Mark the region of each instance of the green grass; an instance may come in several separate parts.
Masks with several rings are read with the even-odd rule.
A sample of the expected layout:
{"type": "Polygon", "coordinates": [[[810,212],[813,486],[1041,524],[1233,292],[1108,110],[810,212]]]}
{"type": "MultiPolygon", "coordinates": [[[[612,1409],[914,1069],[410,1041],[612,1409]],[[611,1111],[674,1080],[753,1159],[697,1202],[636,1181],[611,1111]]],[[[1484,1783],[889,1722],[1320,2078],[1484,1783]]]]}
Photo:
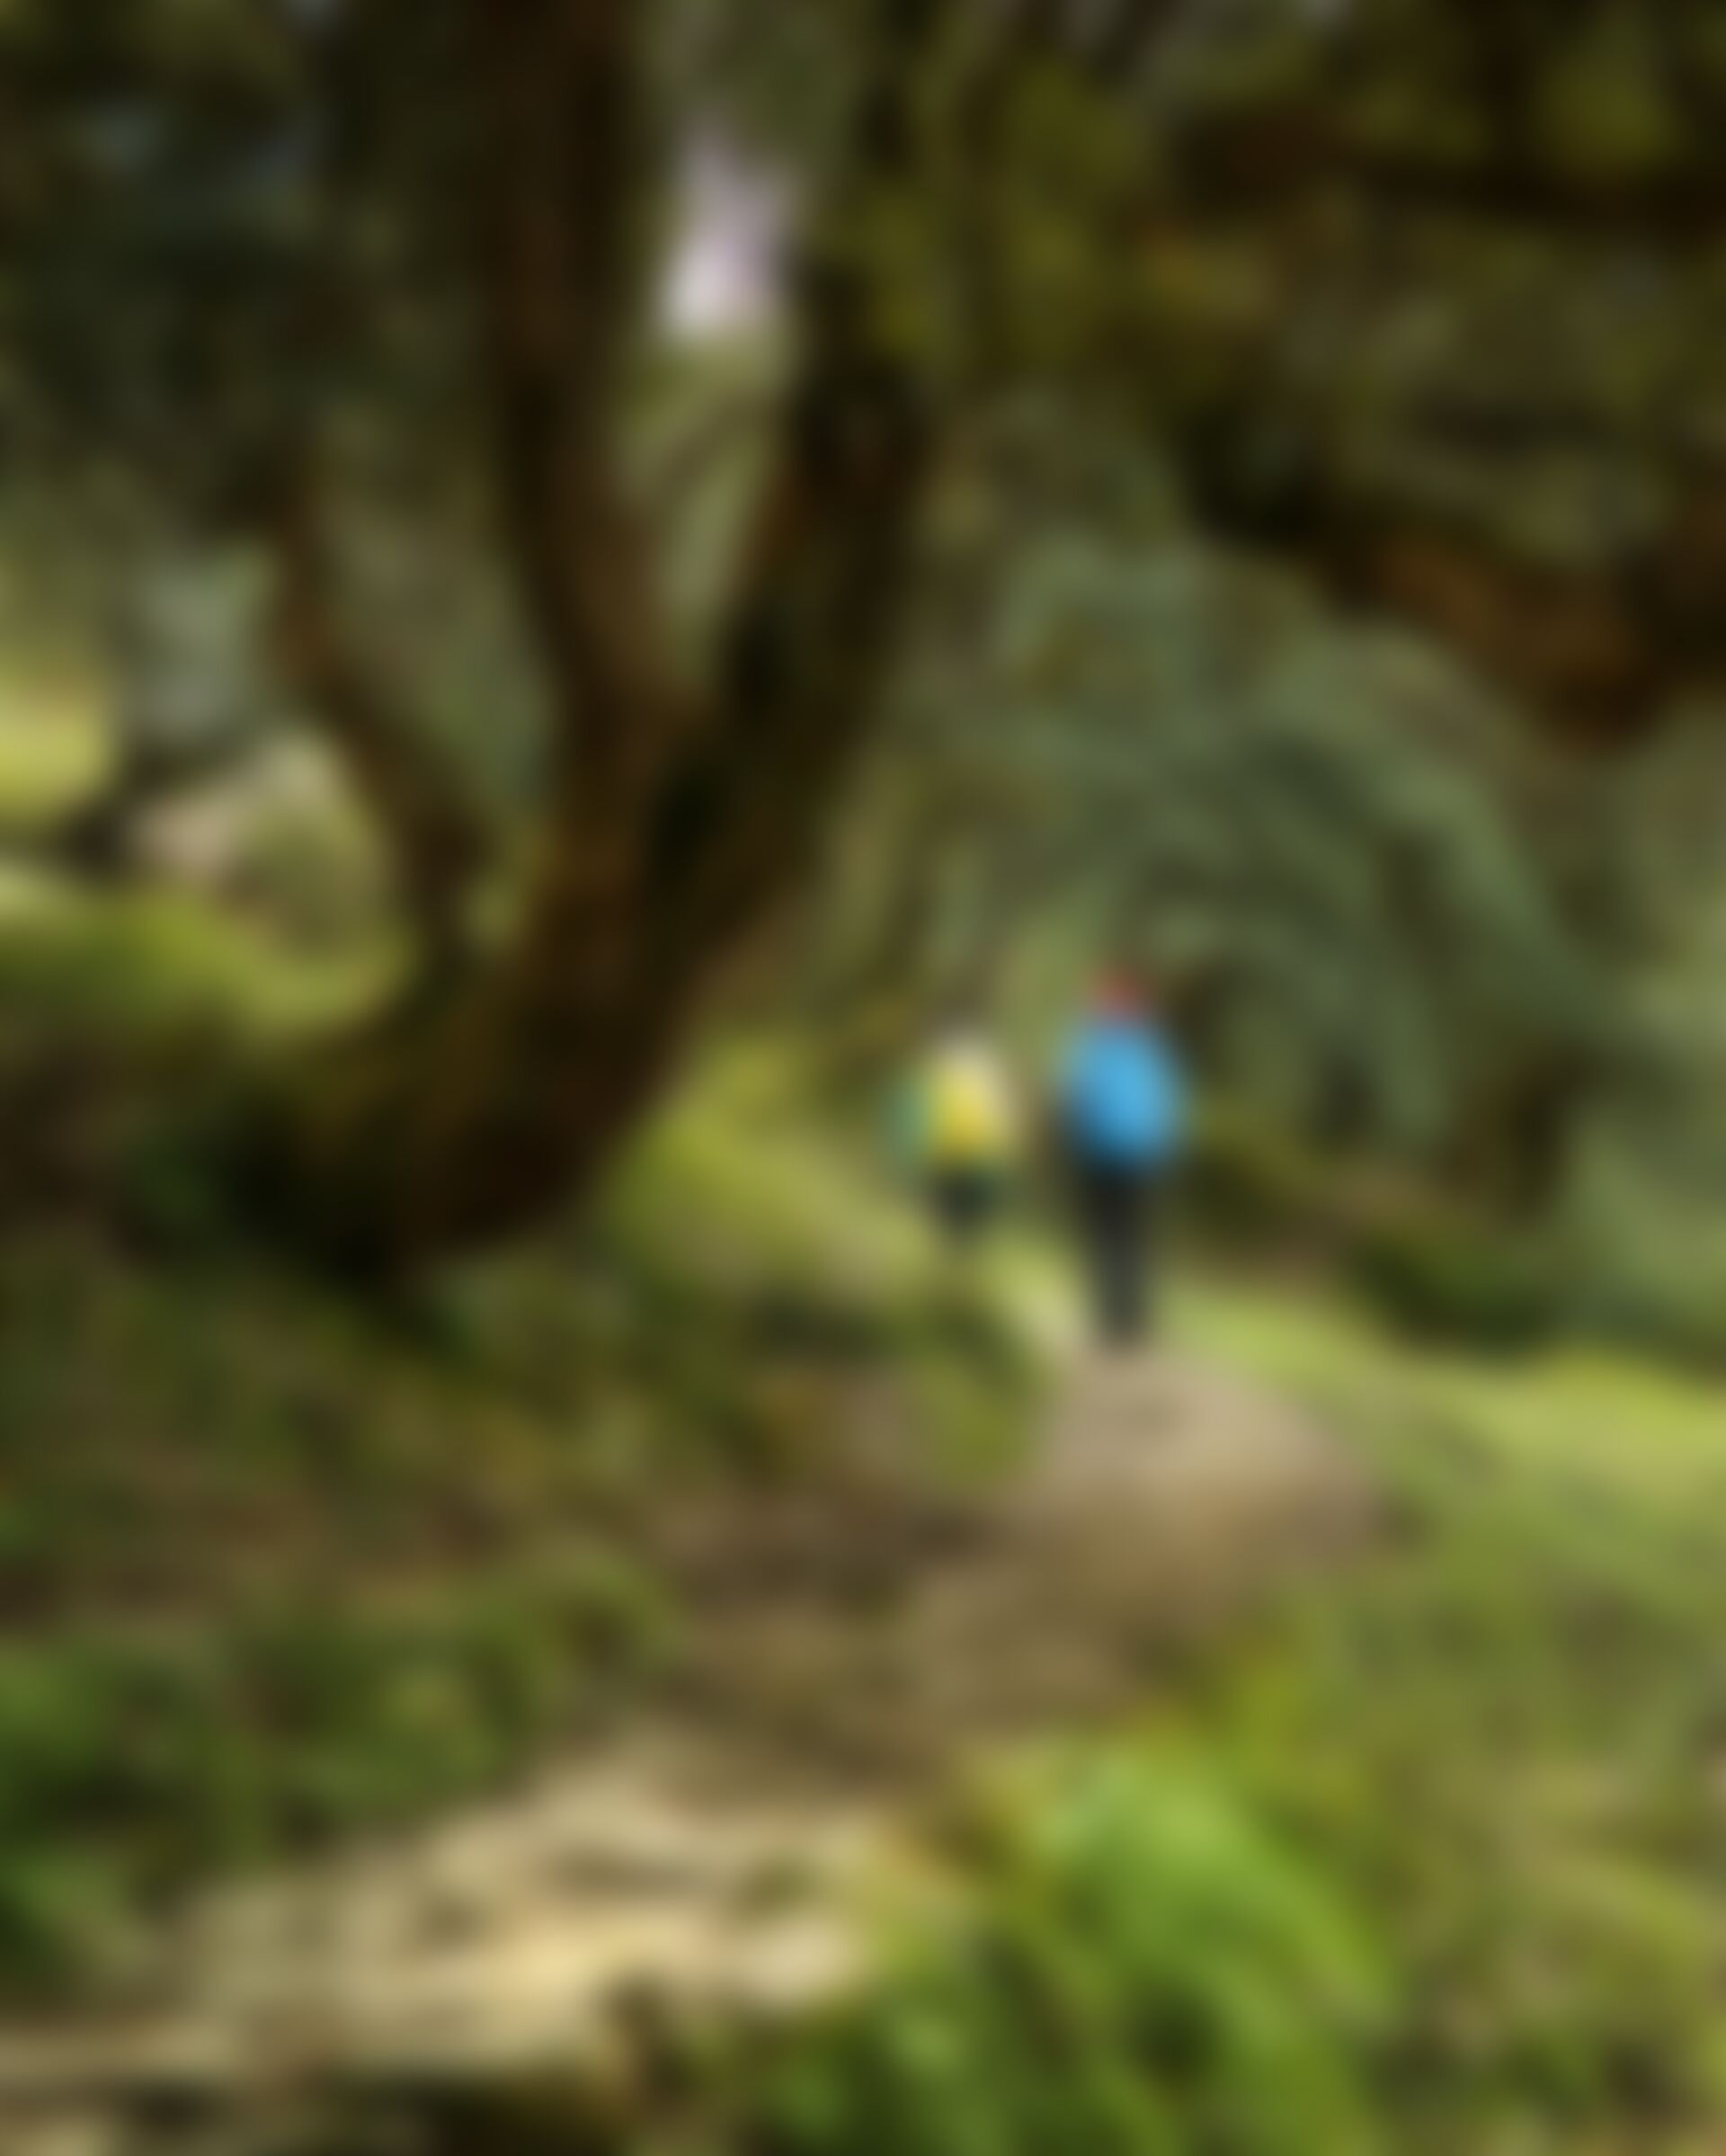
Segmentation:
{"type": "Polygon", "coordinates": [[[1404,2036],[1380,2076],[1397,2148],[1529,2152],[1690,2151],[1726,2121],[1716,1991],[1726,1936],[1726,1400],[1718,1385],[1596,1350],[1559,1350],[1517,1361],[1410,1350],[1327,1302],[1231,1291],[1193,1295],[1182,1320],[1193,1343],[1312,1399],[1360,1448],[1386,1488],[1396,1531],[1362,1578],[1311,1592],[1270,1636],[1210,1670],[1176,1718],[1179,1742],[1195,1744],[1371,1908],[1402,1965],[1404,2036]]]}
{"type": "Polygon", "coordinates": [[[1365,1314],[1341,1302],[1299,1293],[1282,1296],[1231,1286],[1221,1289],[1190,1288],[1180,1304],[1179,1328],[1192,1347],[1310,1397],[1367,1432],[1390,1433],[1392,1466],[1401,1457],[1395,1434],[1433,1423],[1471,1433],[1503,1463],[1575,1479],[1672,1520],[1726,1492],[1726,1385],[1587,1344],[1561,1346],[1515,1359],[1419,1349],[1389,1337],[1365,1314]]]}
{"type": "Polygon", "coordinates": [[[1726,1934],[1726,1400],[1717,1386],[1597,1352],[1559,1351],[1519,1362],[1412,1351],[1326,1300],[1201,1288],[1186,1297],[1178,1322],[1186,1344],[1309,1398],[1359,1448],[1385,1490],[1391,1521],[1384,1546],[1357,1575],[1314,1583],[1259,1635],[1223,1644],[1156,1714],[1147,1755],[1199,1774],[1303,1861],[1319,1887],[1363,1917],[1393,1981],[1390,2030],[1353,2061],[1386,2149],[1459,2156],[1672,2156],[1717,2145],[1726,2117],[1726,2055],[1717,1998],[1726,1934]]]}

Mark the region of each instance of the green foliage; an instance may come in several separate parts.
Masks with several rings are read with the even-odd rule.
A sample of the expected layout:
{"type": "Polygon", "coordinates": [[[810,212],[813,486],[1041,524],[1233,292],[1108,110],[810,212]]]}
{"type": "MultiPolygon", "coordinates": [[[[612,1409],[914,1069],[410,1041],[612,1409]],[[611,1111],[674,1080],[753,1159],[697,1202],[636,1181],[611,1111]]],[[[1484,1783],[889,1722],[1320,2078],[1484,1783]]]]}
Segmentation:
{"type": "Polygon", "coordinates": [[[1721,1524],[1726,1471],[1715,1390],[1595,1354],[1508,1365],[1434,1354],[1419,1359],[1311,1304],[1251,1305],[1235,1297],[1193,1318],[1212,1346],[1309,1394],[1349,1428],[1383,1482],[1398,1531],[1357,1580],[1304,1596],[1254,1648],[1223,1653],[1185,1701],[1179,1726],[1212,1768],[1372,1910],[1395,1964],[1403,2028],[1383,2054],[1398,2150],[1567,2155],[1577,2147],[1688,2151],[1726,2100],[1714,2001],[1722,1879],[1718,1856],[1718,1739],[1723,1692],[1710,1643],[1725,1619],[1721,1524]]]}
{"type": "Polygon", "coordinates": [[[1358,1234],[1349,1257],[1348,1274],[1376,1310],[1413,1336],[1513,1354],[1544,1343],[1578,1316],[1575,1301],[1553,1255],[1525,1232],[1485,1221],[1465,1224],[1419,1211],[1374,1223],[1358,1234]]]}
{"type": "Polygon", "coordinates": [[[1711,1193],[1675,1189],[1613,1148],[1591,1142],[1579,1151],[1556,1216],[1529,1222],[1452,1203],[1424,1178],[1366,1172],[1348,1159],[1324,1155],[1259,1118],[1216,1109],[1204,1118],[1188,1193],[1192,1226],[1202,1247],[1238,1263],[1281,1258],[1322,1266],[1410,1341],[1517,1354],[1566,1338],[1593,1340],[1683,1363],[1719,1366],[1726,1348],[1726,1247],[1711,1193]]]}
{"type": "Polygon", "coordinates": [[[1490,1091],[1499,1069],[1545,1044],[1586,1042],[1595,1016],[1589,959],[1567,928],[1493,766],[1492,734],[1472,756],[1445,738],[1441,712],[1469,710],[1470,685],[1396,646],[1352,644],[1286,600],[1170,559],[1160,564],[1074,551],[1045,560],[1014,605],[1019,676],[1032,693],[1024,766],[1059,800],[1071,854],[1098,883],[1093,935],[1130,940],[1193,1008],[1217,1080],[1307,1128],[1331,1121],[1357,1145],[1415,1152],[1442,1147],[1490,1091]]]}
{"type": "Polygon", "coordinates": [[[1726,1237],[1721,1230],[1726,1191],[1726,1002],[1722,994],[1726,933],[1726,816],[1722,816],[1722,754],[1717,715],[1700,710],[1626,765],[1615,780],[1618,810],[1600,875],[1615,890],[1628,992],[1641,1053],[1621,1082],[1594,1102],[1580,1127],[1556,1228],[1578,1301],[1594,1323],[1650,1350],[1720,1364],[1726,1357],[1726,1237]]]}
{"type": "Polygon", "coordinates": [[[1409,640],[1360,635],[1266,575],[1227,568],[1169,536],[1147,467],[1137,501],[1081,518],[1056,503],[1033,539],[991,529],[986,500],[949,530],[951,601],[931,601],[899,724],[849,854],[831,883],[828,957],[839,979],[867,982],[871,913],[884,976],[996,978],[1003,1004],[1041,1035],[1099,949],[1135,951],[1165,983],[1211,1091],[1290,1133],[1359,1154],[1490,1177],[1508,1103],[1552,1066],[1591,1074],[1629,1023],[1615,978],[1573,911],[1533,804],[1553,781],[1477,682],[1409,640]]]}
{"type": "Polygon", "coordinates": [[[1100,2156],[1361,2156],[1381,2146],[1358,2069],[1383,2007],[1383,1986],[1357,1911],[1207,1779],[1152,1762],[1102,1758],[1034,1780],[1010,1808],[972,1828],[982,1842],[963,1910],[832,2028],[800,2045],[772,2083],[763,2107],[767,2143],[793,2156],[1052,2156],[1080,2148],[1100,2156]]]}
{"type": "Polygon", "coordinates": [[[948,982],[992,984],[1006,1026],[1037,1068],[1099,949],[1136,950],[1162,979],[1214,1113],[1198,1169],[1200,1216],[1250,1245],[1331,1257],[1392,1316],[1419,1332],[1517,1347],[1572,1326],[1690,1358],[1721,1355],[1726,1070],[1722,1015],[1718,720],[1707,711],[1610,772],[1582,774],[1534,751],[1479,682],[1419,644],[1330,618],[1272,577],[1223,566],[1173,539],[1149,465],[1099,482],[1081,437],[1061,456],[1028,412],[1010,440],[1016,486],[1043,503],[1035,536],[1004,524],[983,455],[944,503],[941,559],[903,708],[807,950],[818,1011],[859,1007],[858,1040],[902,1041],[948,982]]]}
{"type": "Polygon", "coordinates": [[[1593,1331],[1652,1355],[1720,1369],[1726,1362],[1726,1226],[1722,1226],[1718,1186],[1723,1155],[1704,1136],[1713,1118],[1712,1102],[1687,1127],[1655,1135],[1636,1129],[1633,1118],[1601,1119],[1580,1148],[1561,1221],[1561,1249],[1570,1298],[1582,1322],[1593,1331]],[[1675,1136],[1690,1164],[1680,1172],[1670,1156],[1675,1136]]]}
{"type": "Polygon", "coordinates": [[[31,1993],[109,1964],[123,1970],[129,1929],[141,1909],[235,1865],[251,1865],[365,1830],[403,1824],[492,1787],[528,1753],[571,1733],[578,1703],[590,1715],[608,1688],[628,1680],[656,1651],[670,1615],[627,1569],[589,1561],[378,1607],[262,1608],[226,1626],[107,1633],[11,1647],[0,1661],[0,1741],[8,1766],[0,1800],[0,1990],[31,1993]]]}
{"type": "Polygon", "coordinates": [[[1347,1159],[1323,1156],[1257,1118],[1213,1109],[1202,1121],[1188,1194],[1196,1227],[1209,1247],[1250,1261],[1268,1252],[1314,1260],[1348,1282],[1376,1314],[1412,1338],[1503,1351],[1526,1350],[1589,1318],[1579,1282],[1549,1235],[1447,1204],[1422,1180],[1364,1172],[1347,1159]]]}

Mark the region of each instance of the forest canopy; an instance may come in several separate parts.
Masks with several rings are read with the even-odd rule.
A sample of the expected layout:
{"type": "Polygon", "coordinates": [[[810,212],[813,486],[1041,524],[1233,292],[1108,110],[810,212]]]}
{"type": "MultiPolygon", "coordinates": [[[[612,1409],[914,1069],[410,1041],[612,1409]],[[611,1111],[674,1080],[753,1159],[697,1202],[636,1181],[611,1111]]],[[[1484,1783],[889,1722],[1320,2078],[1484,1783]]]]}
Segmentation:
{"type": "Polygon", "coordinates": [[[1591,807],[1713,693],[1726,542],[1720,355],[1726,41],[1710,7],[1394,0],[1139,6],[858,0],[813,12],[725,0],[13,0],[0,14],[0,525],[19,645],[75,644],[101,679],[99,778],[20,844],[77,876],[149,873],[137,834],[162,807],[293,740],[311,744],[369,847],[401,957],[375,1008],[232,1080],[233,1099],[174,1140],[172,1101],[119,1118],[212,1162],[254,1225],[351,1267],[402,1272],[516,1235],[592,1186],[752,947],[807,884],[837,808],[872,799],[865,745],[903,744],[899,797],[976,793],[988,839],[1100,935],[1134,907],[1225,1067],[1277,1068],[1275,1113],[1470,1165],[1489,1190],[1548,1189],[1602,1070],[1620,986],[1650,952],[1633,862],[1591,807]],[[711,246],[754,239],[755,302],[718,334],[678,326],[693,201],[711,246]],[[1114,819],[1102,892],[1064,865],[1106,806],[1114,819]],[[1474,700],[1498,716],[1452,728],[1410,711],[1474,700]]]}

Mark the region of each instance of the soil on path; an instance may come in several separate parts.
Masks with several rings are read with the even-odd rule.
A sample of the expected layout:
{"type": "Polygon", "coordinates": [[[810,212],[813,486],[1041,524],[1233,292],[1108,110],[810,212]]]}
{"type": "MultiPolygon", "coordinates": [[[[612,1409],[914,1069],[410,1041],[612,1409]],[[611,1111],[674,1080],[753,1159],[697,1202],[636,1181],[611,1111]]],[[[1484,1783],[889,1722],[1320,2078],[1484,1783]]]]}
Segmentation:
{"type": "Polygon", "coordinates": [[[1035,1462],[1001,1492],[939,1502],[894,1479],[686,1523],[663,1554],[698,1618],[668,1679],[627,1727],[529,1791],[425,1834],[215,1897],[173,1928],[132,2000],[61,2025],[0,2033],[0,2149],[48,2156],[298,2147],[282,2121],[379,2096],[539,2077],[615,2075],[646,2020],[766,2018],[805,2009],[858,1975],[857,1898],[909,1833],[920,1803],[966,1766],[1023,1740],[1103,1724],[1132,1712],[1181,1648],[1289,1579],[1344,1556],[1373,1527],[1373,1498],[1345,1455],[1299,1412],[1214,1371],[1164,1359],[1092,1365],[1072,1380],[1035,1462]],[[268,2120],[269,2134],[249,2141],[245,2120],[268,2120]]]}

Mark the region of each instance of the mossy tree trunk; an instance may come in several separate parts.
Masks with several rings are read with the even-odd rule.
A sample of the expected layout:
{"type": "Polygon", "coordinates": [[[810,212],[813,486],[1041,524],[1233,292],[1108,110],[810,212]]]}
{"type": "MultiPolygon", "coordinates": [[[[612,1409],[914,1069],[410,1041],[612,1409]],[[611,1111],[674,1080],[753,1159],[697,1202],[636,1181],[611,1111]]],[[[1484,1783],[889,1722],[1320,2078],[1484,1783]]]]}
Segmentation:
{"type": "Polygon", "coordinates": [[[868,205],[909,182],[911,99],[933,8],[880,0],[875,77],[861,101],[853,149],[810,245],[798,291],[803,352],[773,469],[749,534],[709,682],[695,687],[672,671],[647,548],[614,473],[609,445],[614,379],[635,316],[640,14],[636,0],[472,0],[476,84],[482,101],[491,389],[508,541],[557,716],[556,768],[537,880],[514,935],[449,996],[306,1072],[274,1107],[261,1147],[269,1199],[316,1250],[362,1270],[399,1274],[521,1231],[582,1191],[669,1069],[709,979],[793,880],[876,704],[900,613],[932,441],[916,369],[893,351],[864,238],[868,205]]]}

